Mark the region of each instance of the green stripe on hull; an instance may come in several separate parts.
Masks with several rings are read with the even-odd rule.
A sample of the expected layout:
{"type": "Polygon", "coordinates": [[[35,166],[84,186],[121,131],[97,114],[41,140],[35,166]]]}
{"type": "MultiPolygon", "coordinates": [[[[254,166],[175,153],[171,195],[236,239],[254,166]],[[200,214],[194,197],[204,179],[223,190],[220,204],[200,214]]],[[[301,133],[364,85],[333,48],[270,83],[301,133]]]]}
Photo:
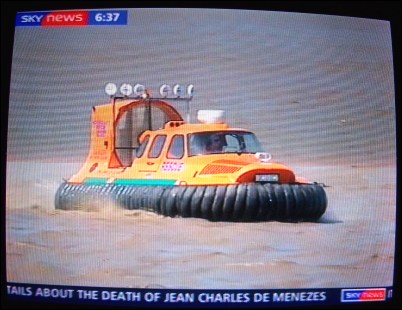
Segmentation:
{"type": "Polygon", "coordinates": [[[105,178],[86,178],[83,183],[89,185],[105,185],[107,184],[107,180],[109,179],[105,178]]]}
{"type": "MultiPolygon", "coordinates": [[[[176,182],[176,180],[166,180],[144,179],[117,179],[110,183],[111,184],[119,185],[144,186],[174,186],[176,182]]],[[[104,185],[108,184],[108,179],[106,178],[86,178],[83,183],[89,185],[104,185]]]]}
{"type": "Polygon", "coordinates": [[[145,179],[118,179],[113,182],[113,183],[117,185],[139,185],[158,186],[171,186],[175,185],[176,180],[165,180],[145,179]]]}

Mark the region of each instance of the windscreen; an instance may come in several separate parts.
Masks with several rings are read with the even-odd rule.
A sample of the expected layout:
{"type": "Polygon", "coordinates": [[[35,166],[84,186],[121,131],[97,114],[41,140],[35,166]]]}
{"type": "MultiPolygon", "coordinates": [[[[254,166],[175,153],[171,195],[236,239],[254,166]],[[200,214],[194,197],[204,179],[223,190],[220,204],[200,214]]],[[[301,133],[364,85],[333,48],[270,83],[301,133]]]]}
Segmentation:
{"type": "Polygon", "coordinates": [[[261,146],[257,138],[253,133],[247,132],[226,131],[220,132],[214,132],[194,133],[189,136],[189,156],[213,154],[238,153],[238,154],[247,153],[253,153],[262,152],[261,146]]]}

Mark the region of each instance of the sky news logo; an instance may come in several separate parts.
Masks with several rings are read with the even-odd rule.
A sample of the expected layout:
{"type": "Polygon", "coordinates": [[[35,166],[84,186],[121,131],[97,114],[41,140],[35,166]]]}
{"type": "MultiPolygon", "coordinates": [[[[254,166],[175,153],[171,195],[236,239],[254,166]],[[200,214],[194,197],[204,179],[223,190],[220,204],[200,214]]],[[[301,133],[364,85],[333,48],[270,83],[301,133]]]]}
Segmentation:
{"type": "Polygon", "coordinates": [[[376,288],[372,289],[342,289],[341,294],[341,302],[355,302],[376,301],[384,301],[386,298],[386,289],[384,288],[376,288]]]}
{"type": "Polygon", "coordinates": [[[17,13],[16,20],[16,27],[31,27],[35,26],[46,27],[77,27],[103,25],[127,25],[127,10],[102,10],[92,11],[79,10],[75,11],[64,11],[42,12],[17,13]]]}

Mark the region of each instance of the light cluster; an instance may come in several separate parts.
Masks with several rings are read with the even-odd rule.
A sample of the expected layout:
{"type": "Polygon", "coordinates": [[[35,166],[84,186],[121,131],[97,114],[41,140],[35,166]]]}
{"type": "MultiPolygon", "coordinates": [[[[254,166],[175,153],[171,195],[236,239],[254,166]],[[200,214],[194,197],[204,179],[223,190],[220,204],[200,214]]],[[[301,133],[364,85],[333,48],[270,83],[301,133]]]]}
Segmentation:
{"type": "MultiPolygon", "coordinates": [[[[134,98],[142,98],[144,99],[149,97],[149,94],[147,90],[144,85],[140,84],[135,84],[134,87],[128,83],[123,83],[118,89],[115,83],[107,83],[105,87],[105,91],[107,95],[111,96],[115,96],[118,90],[123,96],[128,97],[134,94],[134,98]]],[[[181,98],[187,96],[188,98],[192,98],[194,94],[194,84],[190,84],[185,87],[179,84],[175,84],[172,88],[169,84],[164,84],[160,86],[159,91],[161,97],[166,98],[170,97],[181,98]]]]}

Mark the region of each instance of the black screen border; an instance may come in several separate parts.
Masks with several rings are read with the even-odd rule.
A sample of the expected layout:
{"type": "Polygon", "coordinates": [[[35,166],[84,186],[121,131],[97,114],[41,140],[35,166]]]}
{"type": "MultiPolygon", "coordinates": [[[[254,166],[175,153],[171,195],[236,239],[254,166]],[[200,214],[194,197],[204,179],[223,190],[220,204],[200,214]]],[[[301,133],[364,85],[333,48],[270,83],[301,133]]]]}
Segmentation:
{"type": "MultiPolygon", "coordinates": [[[[169,1],[168,5],[147,0],[145,3],[134,3],[136,7],[218,8],[229,9],[238,9],[292,12],[334,15],[366,18],[389,21],[391,26],[394,66],[394,77],[396,108],[396,124],[397,158],[398,159],[401,135],[399,134],[401,121],[400,114],[401,106],[401,98],[400,94],[401,86],[400,72],[401,38],[401,1],[272,1],[262,4],[257,1],[234,1],[230,5],[224,4],[220,1],[203,1],[197,4],[194,0],[189,3],[169,1]]],[[[110,8],[133,8],[133,2],[125,1],[110,1],[1,1],[1,100],[0,109],[1,121],[0,125],[1,135],[0,154],[1,168],[1,198],[5,206],[5,201],[7,138],[8,108],[11,70],[12,52],[14,37],[14,27],[16,12],[79,9],[110,8]]],[[[401,309],[401,265],[400,246],[401,242],[400,233],[401,220],[400,215],[400,192],[397,190],[397,208],[396,243],[394,277],[394,299],[390,302],[378,302],[359,304],[343,304],[314,307],[314,308],[337,309],[347,308],[360,309],[401,309]]],[[[6,254],[5,247],[6,241],[5,208],[1,208],[1,267],[0,271],[1,279],[1,309],[20,309],[53,308],[72,309],[84,308],[88,309],[94,307],[82,304],[38,303],[28,303],[21,301],[11,301],[6,298],[6,254]]],[[[397,175],[399,180],[399,166],[397,162],[397,175]]]]}

